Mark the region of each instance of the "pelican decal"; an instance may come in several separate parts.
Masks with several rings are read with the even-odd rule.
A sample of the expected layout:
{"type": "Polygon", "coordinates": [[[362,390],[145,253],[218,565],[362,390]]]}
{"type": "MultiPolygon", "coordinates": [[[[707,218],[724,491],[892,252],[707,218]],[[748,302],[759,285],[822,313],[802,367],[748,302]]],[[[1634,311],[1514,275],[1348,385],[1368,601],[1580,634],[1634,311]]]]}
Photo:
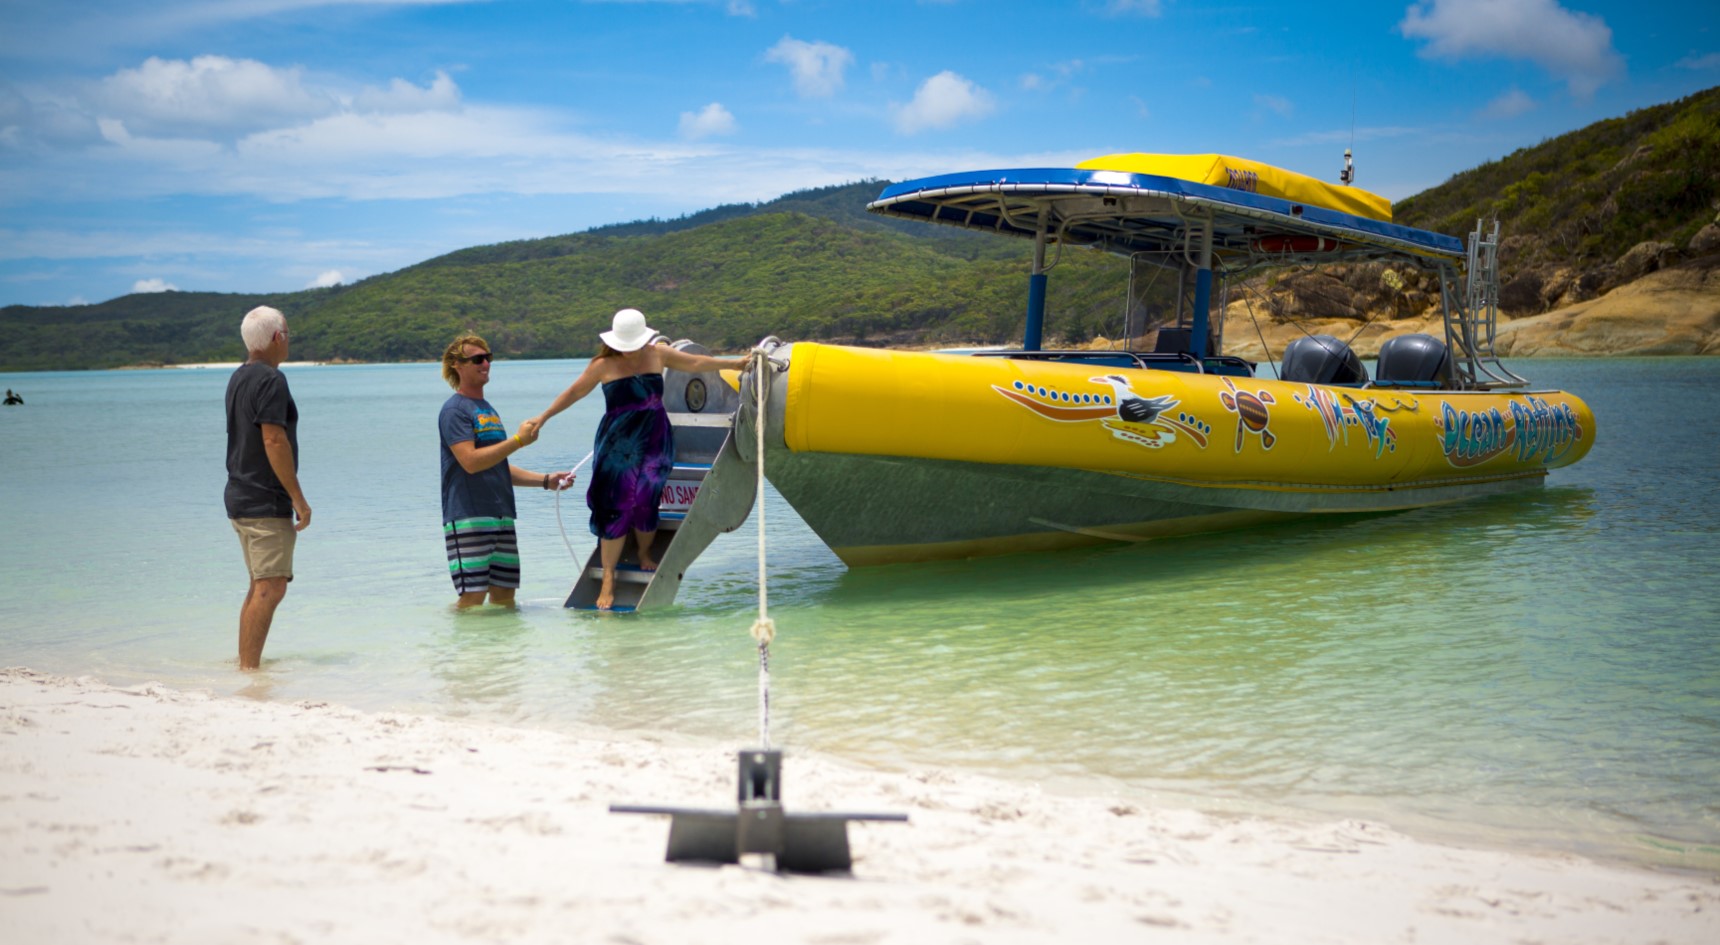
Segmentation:
{"type": "Polygon", "coordinates": [[[1197,418],[1181,412],[1172,413],[1179,401],[1171,396],[1143,397],[1132,390],[1127,379],[1118,374],[1089,378],[1090,383],[1108,385],[1110,393],[1059,391],[1016,379],[1010,387],[992,386],[997,393],[1047,419],[1063,422],[1099,422],[1118,439],[1147,448],[1157,449],[1176,441],[1179,431],[1200,447],[1205,448],[1211,428],[1197,418]]]}

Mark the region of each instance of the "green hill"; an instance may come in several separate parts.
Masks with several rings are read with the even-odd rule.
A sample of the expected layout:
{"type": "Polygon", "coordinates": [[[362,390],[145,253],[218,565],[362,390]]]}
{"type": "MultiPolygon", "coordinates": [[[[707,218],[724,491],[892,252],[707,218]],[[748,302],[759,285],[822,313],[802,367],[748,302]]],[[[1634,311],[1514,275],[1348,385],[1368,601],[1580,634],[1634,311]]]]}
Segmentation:
{"type": "Polygon", "coordinates": [[[1569,133],[1457,175],[1440,186],[1400,202],[1394,209],[1396,222],[1466,237],[1480,217],[1498,217],[1501,227],[1502,306],[1511,314],[1529,314],[1588,299],[1661,268],[1713,254],[1720,203],[1720,87],[1663,105],[1646,108],[1569,133]]]}
{"type": "MultiPolygon", "coordinates": [[[[765,203],[726,205],[676,219],[635,221],[562,236],[468,248],[347,286],[265,295],[177,292],[131,295],[90,306],[0,308],[0,371],[239,360],[238,318],[254,304],[273,304],[293,318],[295,359],[377,361],[434,359],[455,333],[475,329],[508,357],[585,356],[617,307],[639,307],[662,329],[721,350],[746,347],[766,335],[872,344],[1003,343],[1018,340],[1024,318],[1028,243],[870,215],[864,209],[887,182],[866,181],[793,193],[765,203]]],[[[1397,221],[1463,237],[1479,217],[1496,216],[1503,222],[1504,308],[1524,315],[1587,298],[1654,270],[1711,255],[1720,239],[1714,213],[1720,201],[1720,88],[1584,128],[1475,168],[1396,206],[1397,221]]],[[[1077,342],[1118,332],[1126,264],[1096,252],[1065,253],[1047,295],[1049,341],[1077,342]]],[[[1357,291],[1359,318],[1385,295],[1357,291]]],[[[1377,290],[1380,279],[1358,269],[1347,280],[1377,290]]],[[[1147,304],[1164,308],[1168,283],[1147,304]]]]}
{"type": "MultiPolygon", "coordinates": [[[[589,356],[615,309],[632,305],[647,312],[653,325],[719,350],[744,348],[769,335],[875,344],[1001,341],[1017,336],[1025,313],[1027,246],[970,232],[875,217],[863,209],[886,184],[875,181],[797,192],[763,204],[726,206],[671,221],[640,221],[568,235],[469,248],[347,286],[270,295],[169,292],[126,296],[96,305],[50,308],[14,306],[0,310],[0,370],[101,368],[143,363],[189,363],[243,359],[236,322],[254,304],[274,304],[294,321],[294,359],[384,361],[435,359],[449,339],[465,329],[480,332],[503,356],[535,358],[589,356]]],[[[1061,329],[1080,339],[1119,327],[1115,288],[1126,272],[1122,261],[1091,252],[1067,256],[1047,301],[1061,329]]]]}

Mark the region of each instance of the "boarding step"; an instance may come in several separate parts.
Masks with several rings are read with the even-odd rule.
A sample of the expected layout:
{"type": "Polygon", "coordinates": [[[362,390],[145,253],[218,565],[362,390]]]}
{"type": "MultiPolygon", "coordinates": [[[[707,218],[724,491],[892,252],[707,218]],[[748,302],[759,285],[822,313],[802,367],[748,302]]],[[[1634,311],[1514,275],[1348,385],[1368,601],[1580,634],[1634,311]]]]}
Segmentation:
{"type": "MultiPolygon", "coordinates": [[[[645,570],[633,563],[624,562],[617,565],[616,572],[616,580],[618,584],[628,583],[635,584],[649,584],[656,572],[645,570]]],[[[603,572],[601,566],[587,568],[584,575],[589,579],[601,582],[603,572]]]]}
{"type": "MultiPolygon", "coordinates": [[[[660,563],[656,572],[639,569],[640,552],[633,534],[625,536],[613,594],[613,610],[646,609],[671,605],[688,566],[718,534],[735,530],[747,518],[757,492],[753,465],[739,456],[732,440],[730,419],[671,412],[679,461],[675,464],[659,498],[659,525],[647,557],[660,563]]],[[[600,548],[592,548],[565,605],[570,608],[592,609],[602,584],[600,548]]]]}

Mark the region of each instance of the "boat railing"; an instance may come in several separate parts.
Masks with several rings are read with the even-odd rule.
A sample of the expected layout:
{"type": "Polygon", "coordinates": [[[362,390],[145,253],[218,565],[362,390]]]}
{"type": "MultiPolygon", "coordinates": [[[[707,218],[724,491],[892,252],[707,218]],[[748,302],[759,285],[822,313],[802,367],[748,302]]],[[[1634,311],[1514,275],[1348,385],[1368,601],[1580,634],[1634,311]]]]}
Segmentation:
{"type": "Polygon", "coordinates": [[[1101,350],[991,350],[974,352],[975,356],[1006,358],[1016,360],[1049,361],[1144,369],[1150,368],[1180,370],[1189,373],[1205,373],[1201,362],[1188,352],[1145,352],[1126,350],[1101,350]]]}
{"type": "Polygon", "coordinates": [[[1164,370],[1249,377],[1253,376],[1255,364],[1240,357],[1225,355],[1210,355],[1203,360],[1186,351],[1161,351],[1149,352],[1119,349],[1100,349],[1096,350],[990,350],[973,352],[974,356],[1007,358],[1011,359],[1086,364],[1098,366],[1164,370]]]}

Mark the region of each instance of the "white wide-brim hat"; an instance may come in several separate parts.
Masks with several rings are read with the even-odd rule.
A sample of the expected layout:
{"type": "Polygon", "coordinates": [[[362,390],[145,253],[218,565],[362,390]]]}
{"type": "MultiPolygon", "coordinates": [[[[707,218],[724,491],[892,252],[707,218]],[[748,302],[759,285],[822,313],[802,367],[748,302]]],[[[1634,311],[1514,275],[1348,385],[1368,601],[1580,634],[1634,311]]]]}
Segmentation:
{"type": "Polygon", "coordinates": [[[619,352],[629,352],[639,349],[649,342],[657,333],[646,324],[645,316],[637,309],[627,308],[617,312],[613,319],[612,330],[600,333],[601,340],[610,348],[619,352]]]}

